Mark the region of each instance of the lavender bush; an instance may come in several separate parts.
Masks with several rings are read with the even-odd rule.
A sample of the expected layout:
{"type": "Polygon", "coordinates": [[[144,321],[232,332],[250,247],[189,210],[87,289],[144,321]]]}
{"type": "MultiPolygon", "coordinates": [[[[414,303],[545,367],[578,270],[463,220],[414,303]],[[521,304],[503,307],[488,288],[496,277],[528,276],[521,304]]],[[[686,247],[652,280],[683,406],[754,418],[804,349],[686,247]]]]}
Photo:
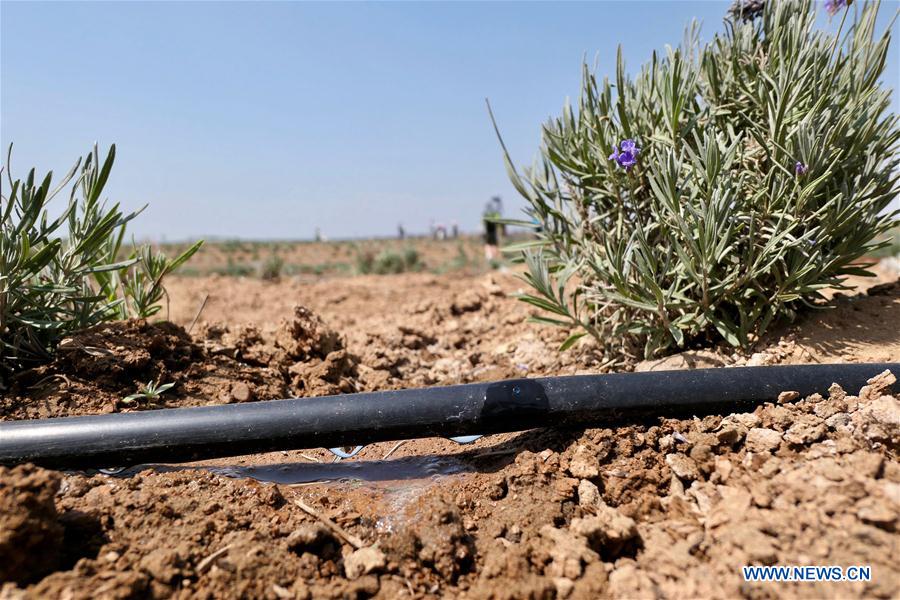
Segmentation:
{"type": "Polygon", "coordinates": [[[879,2],[830,2],[836,36],[815,27],[817,7],[808,0],[753,2],[754,13],[732,10],[723,33],[701,47],[696,24],[690,26],[680,47],[652,57],[633,78],[628,77],[620,53],[614,81],[600,80],[585,66],[581,99],[544,125],[541,157],[520,174],[505,155],[512,182],[528,202],[528,219],[509,222],[528,227],[537,221],[537,239],[510,249],[522,253],[528,269],[524,277],[534,290],[520,298],[544,311],[535,320],[572,330],[565,347],[589,333],[611,353],[652,356],[674,348],[723,338],[735,346],[749,346],[776,319],[793,316],[800,307],[816,305],[824,288],[841,287],[844,276],[870,274],[855,261],[880,247],[879,238],[897,222],[897,214],[883,213],[898,190],[898,116],[890,112],[890,91],[880,83],[890,42],[890,29],[875,33],[879,2]]]}
{"type": "Polygon", "coordinates": [[[5,166],[7,189],[0,182],[0,391],[5,376],[48,360],[62,339],[73,332],[104,321],[134,317],[147,319],[158,313],[165,295],[164,278],[192,256],[203,242],[197,242],[172,260],[148,247],[135,247],[130,254],[125,254],[122,245],[127,225],[138,213],[123,213],[117,203],[107,206],[102,195],[115,159],[114,145],[103,160],[96,145],[56,186],[52,186],[52,173],[37,179],[33,168],[24,179],[14,179],[8,170],[12,149],[11,145],[5,166]],[[71,184],[68,199],[55,211],[50,208],[52,200],[71,184]]]}

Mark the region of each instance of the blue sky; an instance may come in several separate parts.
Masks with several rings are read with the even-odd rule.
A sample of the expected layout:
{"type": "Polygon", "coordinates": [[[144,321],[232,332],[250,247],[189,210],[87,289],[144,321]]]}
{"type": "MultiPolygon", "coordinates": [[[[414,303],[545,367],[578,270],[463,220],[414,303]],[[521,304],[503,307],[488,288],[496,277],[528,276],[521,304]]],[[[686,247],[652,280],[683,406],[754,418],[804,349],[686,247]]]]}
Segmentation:
{"type": "MultiPolygon", "coordinates": [[[[566,97],[578,96],[581,57],[597,58],[599,74],[612,73],[617,43],[623,43],[627,64],[635,69],[655,49],[680,42],[684,25],[694,16],[704,22],[704,40],[718,30],[729,1],[658,1],[491,3],[240,3],[236,2],[0,3],[0,140],[4,149],[14,141],[13,175],[33,165],[61,176],[94,141],[117,144],[118,158],[107,192],[128,209],[151,203],[131,229],[140,239],[182,239],[191,237],[310,238],[317,226],[331,238],[393,234],[399,221],[410,231],[426,231],[431,219],[471,230],[478,228],[481,208],[490,195],[502,194],[509,214],[522,205],[508,181],[483,101],[488,97],[516,162],[529,164],[538,147],[542,122],[559,111],[566,97]]],[[[898,53],[895,45],[888,67],[888,85],[898,87],[898,53]]],[[[883,13],[893,12],[898,2],[890,0],[883,13]]]]}

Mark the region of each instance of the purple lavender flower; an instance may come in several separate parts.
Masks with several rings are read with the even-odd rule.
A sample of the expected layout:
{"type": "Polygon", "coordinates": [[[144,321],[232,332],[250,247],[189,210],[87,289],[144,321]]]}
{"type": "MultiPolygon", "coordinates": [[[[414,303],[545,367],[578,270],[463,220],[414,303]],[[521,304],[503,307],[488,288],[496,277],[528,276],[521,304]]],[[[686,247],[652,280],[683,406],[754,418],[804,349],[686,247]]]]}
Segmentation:
{"type": "Polygon", "coordinates": [[[825,0],[825,7],[830,16],[834,16],[838,11],[847,6],[851,3],[847,0],[825,0]]]}
{"type": "Polygon", "coordinates": [[[803,163],[799,161],[795,163],[795,175],[800,176],[806,175],[808,171],[808,166],[803,163]]]}
{"type": "Polygon", "coordinates": [[[619,166],[623,167],[627,171],[637,163],[637,156],[640,150],[632,139],[626,139],[621,141],[619,145],[613,147],[613,151],[608,160],[615,160],[619,166]]]}

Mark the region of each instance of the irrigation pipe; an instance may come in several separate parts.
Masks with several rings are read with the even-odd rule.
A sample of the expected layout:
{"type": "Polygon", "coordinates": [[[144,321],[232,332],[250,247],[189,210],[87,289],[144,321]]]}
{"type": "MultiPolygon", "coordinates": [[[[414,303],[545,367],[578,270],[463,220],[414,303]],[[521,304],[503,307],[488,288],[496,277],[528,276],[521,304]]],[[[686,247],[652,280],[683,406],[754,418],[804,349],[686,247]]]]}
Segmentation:
{"type": "Polygon", "coordinates": [[[498,433],[552,426],[586,425],[652,416],[740,411],[776,398],[781,391],[798,391],[802,396],[825,391],[834,382],[849,390],[858,390],[870,378],[887,369],[900,374],[900,363],[728,368],[541,378],[344,395],[41,420],[0,422],[0,465],[28,462],[59,468],[111,467],[150,462],[177,462],[288,449],[341,446],[424,437],[498,433]]]}

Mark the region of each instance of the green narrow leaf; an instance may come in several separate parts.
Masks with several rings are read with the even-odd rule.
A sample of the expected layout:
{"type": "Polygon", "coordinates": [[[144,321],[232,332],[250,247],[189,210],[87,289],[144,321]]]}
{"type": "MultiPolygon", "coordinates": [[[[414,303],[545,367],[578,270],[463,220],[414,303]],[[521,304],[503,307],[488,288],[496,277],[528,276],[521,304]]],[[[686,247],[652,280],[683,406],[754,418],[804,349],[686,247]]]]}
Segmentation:
{"type": "Polygon", "coordinates": [[[571,335],[559,346],[559,351],[563,351],[567,350],[575,344],[578,340],[587,335],[586,332],[579,332],[571,335]]]}

